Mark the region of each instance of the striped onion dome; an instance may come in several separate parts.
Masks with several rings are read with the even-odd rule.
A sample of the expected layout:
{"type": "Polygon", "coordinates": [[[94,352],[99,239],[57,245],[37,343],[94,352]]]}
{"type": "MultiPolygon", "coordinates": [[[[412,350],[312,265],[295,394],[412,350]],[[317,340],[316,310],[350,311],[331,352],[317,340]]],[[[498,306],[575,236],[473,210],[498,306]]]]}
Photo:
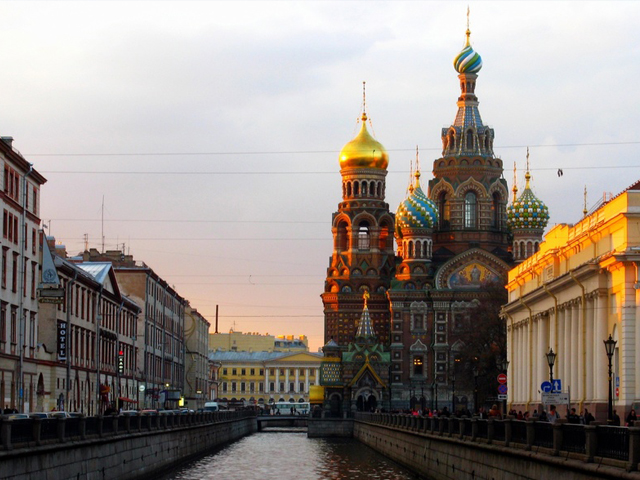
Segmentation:
{"type": "Polygon", "coordinates": [[[395,221],[395,226],[398,233],[404,228],[427,229],[432,229],[438,224],[438,213],[436,204],[430,199],[426,195],[421,188],[419,181],[420,172],[416,170],[415,177],[415,183],[410,187],[408,196],[399,206],[396,212],[395,221]]]}
{"type": "Polygon", "coordinates": [[[527,229],[543,230],[547,225],[550,218],[548,208],[542,201],[535,196],[530,187],[530,175],[528,171],[525,176],[526,181],[526,185],[524,190],[520,197],[512,202],[507,208],[507,224],[511,231],[527,229]]]}
{"type": "Polygon", "coordinates": [[[481,56],[470,46],[470,32],[468,29],[466,33],[467,37],[465,47],[458,53],[454,59],[453,64],[456,71],[461,74],[476,74],[482,69],[482,61],[481,56]]]}

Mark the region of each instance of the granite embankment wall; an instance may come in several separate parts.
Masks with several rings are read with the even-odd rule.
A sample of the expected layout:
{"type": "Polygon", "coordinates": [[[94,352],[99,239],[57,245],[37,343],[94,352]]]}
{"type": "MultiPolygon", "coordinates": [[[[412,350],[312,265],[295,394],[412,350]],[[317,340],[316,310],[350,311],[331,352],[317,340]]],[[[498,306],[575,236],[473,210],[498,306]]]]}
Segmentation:
{"type": "Polygon", "coordinates": [[[65,435],[59,423],[53,428],[56,438],[46,439],[47,424],[33,425],[31,439],[13,444],[6,444],[6,424],[2,425],[5,434],[3,439],[4,449],[0,451],[0,479],[14,480],[111,479],[125,480],[154,478],[170,468],[255,432],[257,428],[255,415],[242,412],[232,412],[226,415],[208,415],[185,418],[153,418],[149,419],[106,417],[98,422],[98,431],[93,431],[93,422],[91,418],[85,420],[92,427],[74,436],[65,435]]]}
{"type": "MultiPolygon", "coordinates": [[[[524,480],[558,478],[565,480],[609,479],[640,479],[640,475],[629,462],[599,458],[573,452],[562,452],[555,448],[509,444],[508,442],[464,435],[463,429],[433,428],[425,422],[417,422],[413,419],[399,421],[390,417],[381,419],[371,415],[357,415],[353,425],[353,437],[425,478],[437,480],[483,479],[500,480],[524,480]]],[[[562,442],[560,425],[555,430],[555,443],[562,442]]]]}

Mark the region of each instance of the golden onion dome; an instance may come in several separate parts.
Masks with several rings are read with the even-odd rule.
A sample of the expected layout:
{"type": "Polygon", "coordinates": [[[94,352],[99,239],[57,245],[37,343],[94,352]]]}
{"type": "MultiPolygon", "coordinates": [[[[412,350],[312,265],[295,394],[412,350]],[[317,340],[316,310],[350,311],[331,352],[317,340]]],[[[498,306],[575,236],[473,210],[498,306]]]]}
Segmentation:
{"type": "Polygon", "coordinates": [[[354,168],[367,168],[386,169],[388,165],[388,154],[385,148],[371,136],[366,127],[366,122],[367,118],[366,113],[363,113],[361,130],[355,138],[346,144],[340,152],[339,161],[341,169],[354,168]]]}

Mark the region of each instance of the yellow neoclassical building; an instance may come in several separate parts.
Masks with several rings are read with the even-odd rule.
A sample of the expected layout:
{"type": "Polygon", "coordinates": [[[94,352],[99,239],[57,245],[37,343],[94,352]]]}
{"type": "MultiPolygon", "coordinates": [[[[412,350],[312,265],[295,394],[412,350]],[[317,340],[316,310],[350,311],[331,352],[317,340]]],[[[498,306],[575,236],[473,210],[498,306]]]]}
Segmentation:
{"type": "Polygon", "coordinates": [[[319,385],[319,369],[322,358],[321,354],[304,352],[272,352],[224,351],[212,351],[209,355],[210,362],[218,365],[217,400],[222,403],[252,405],[262,405],[281,401],[302,403],[309,401],[309,393],[312,386],[319,385]]]}
{"type": "MultiPolygon", "coordinates": [[[[561,380],[563,392],[569,393],[571,405],[582,411],[586,407],[600,420],[607,420],[609,394],[608,357],[604,342],[610,335],[616,343],[611,358],[612,369],[611,392],[613,406],[623,420],[630,409],[640,407],[640,370],[636,368],[640,357],[640,332],[638,328],[640,279],[640,180],[573,225],[557,224],[546,235],[537,252],[510,271],[507,287],[509,296],[508,303],[503,308],[503,315],[507,324],[509,367],[508,402],[513,409],[531,411],[541,403],[541,383],[550,379],[550,369],[546,355],[551,348],[557,355],[553,368],[553,378],[561,380]]],[[[563,416],[566,410],[562,407],[558,409],[563,416]]]]}

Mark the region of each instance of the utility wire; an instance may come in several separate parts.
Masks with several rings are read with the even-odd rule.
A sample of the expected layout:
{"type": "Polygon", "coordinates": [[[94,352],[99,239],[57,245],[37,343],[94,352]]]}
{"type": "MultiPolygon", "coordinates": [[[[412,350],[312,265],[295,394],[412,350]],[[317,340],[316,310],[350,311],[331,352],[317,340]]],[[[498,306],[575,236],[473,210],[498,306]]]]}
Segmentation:
{"type": "MultiPolygon", "coordinates": [[[[71,157],[91,156],[102,157],[129,156],[215,156],[238,155],[271,155],[294,154],[298,155],[303,154],[320,154],[339,153],[339,150],[300,150],[298,151],[228,151],[184,152],[137,152],[91,153],[25,153],[24,155],[31,157],[58,157],[62,156],[71,157]]],[[[579,143],[553,144],[519,145],[495,146],[493,150],[524,148],[528,147],[533,148],[575,147],[590,146],[633,145],[640,144],[640,141],[627,141],[625,142],[601,142],[579,143]]],[[[387,149],[388,152],[411,152],[415,151],[415,147],[409,148],[387,149]]],[[[433,151],[442,150],[442,147],[429,147],[425,148],[421,147],[420,150],[433,151]]]]}

